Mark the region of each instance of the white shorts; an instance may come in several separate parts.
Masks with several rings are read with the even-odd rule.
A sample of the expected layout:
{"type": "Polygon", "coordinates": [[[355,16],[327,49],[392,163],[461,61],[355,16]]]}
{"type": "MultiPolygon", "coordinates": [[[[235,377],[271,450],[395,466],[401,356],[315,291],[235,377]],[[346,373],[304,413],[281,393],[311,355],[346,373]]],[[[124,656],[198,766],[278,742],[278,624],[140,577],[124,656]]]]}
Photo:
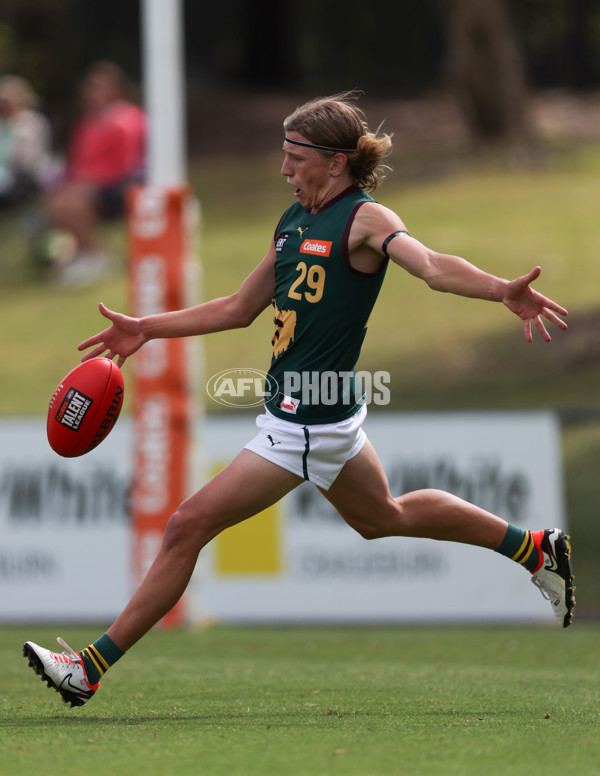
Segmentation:
{"type": "Polygon", "coordinates": [[[358,454],[367,440],[366,434],[361,427],[367,413],[365,404],[354,415],[340,422],[327,424],[303,425],[278,418],[268,411],[256,418],[256,425],[260,430],[256,436],[246,444],[245,448],[326,490],[330,487],[347,461],[358,454]]]}

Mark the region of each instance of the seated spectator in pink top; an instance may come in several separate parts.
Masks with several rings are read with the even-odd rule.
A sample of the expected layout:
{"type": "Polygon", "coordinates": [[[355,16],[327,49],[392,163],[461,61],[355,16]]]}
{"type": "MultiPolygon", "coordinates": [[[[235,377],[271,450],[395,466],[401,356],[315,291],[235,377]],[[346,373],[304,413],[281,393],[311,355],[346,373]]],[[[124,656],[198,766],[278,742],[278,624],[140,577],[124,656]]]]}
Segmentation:
{"type": "Polygon", "coordinates": [[[145,114],[138,106],[124,98],[126,83],[124,75],[118,66],[109,62],[97,62],[88,71],[81,85],[82,114],[73,128],[68,149],[64,177],[47,192],[46,210],[51,226],[70,233],[73,238],[73,254],[69,261],[56,268],[57,281],[70,285],[84,285],[95,280],[108,270],[110,262],[100,243],[99,225],[102,220],[119,217],[124,213],[126,191],[131,184],[142,182],[144,177],[146,128],[145,114]]]}

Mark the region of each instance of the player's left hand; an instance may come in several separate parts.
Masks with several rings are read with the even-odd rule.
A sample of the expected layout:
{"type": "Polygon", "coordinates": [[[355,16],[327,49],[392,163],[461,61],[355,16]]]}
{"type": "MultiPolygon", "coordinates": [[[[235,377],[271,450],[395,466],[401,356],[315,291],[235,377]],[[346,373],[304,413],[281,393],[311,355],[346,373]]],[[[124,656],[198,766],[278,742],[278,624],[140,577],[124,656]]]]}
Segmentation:
{"type": "Polygon", "coordinates": [[[544,296],[531,288],[531,283],[538,278],[542,269],[538,266],[525,275],[507,283],[503,301],[507,308],[520,317],[523,321],[525,336],[528,342],[533,341],[531,324],[532,320],[535,326],[545,341],[550,341],[551,337],[546,328],[540,316],[542,316],[562,330],[566,330],[568,326],[556,313],[563,316],[568,314],[567,310],[552,300],[544,296]]]}

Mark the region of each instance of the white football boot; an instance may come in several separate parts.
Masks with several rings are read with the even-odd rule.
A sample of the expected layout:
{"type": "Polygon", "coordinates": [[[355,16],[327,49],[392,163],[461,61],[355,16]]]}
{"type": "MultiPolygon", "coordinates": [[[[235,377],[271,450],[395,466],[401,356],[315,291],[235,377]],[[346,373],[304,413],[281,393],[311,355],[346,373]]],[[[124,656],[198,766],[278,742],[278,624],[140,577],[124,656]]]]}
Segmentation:
{"type": "Polygon", "coordinates": [[[546,529],[539,548],[543,556],[538,568],[532,575],[532,581],[541,591],[543,596],[549,600],[552,606],[559,625],[565,628],[569,626],[573,618],[573,611],[576,602],[574,594],[576,589],[573,584],[574,578],[570,567],[571,547],[568,535],[564,534],[560,529],[546,529]]]}
{"type": "Polygon", "coordinates": [[[48,687],[55,689],[62,697],[64,703],[70,703],[72,707],[83,705],[94,695],[100,684],[89,684],[81,655],[72,650],[60,637],[56,640],[68,651],[60,653],[53,652],[27,640],[23,647],[23,655],[28,659],[29,665],[46,683],[48,687]]]}

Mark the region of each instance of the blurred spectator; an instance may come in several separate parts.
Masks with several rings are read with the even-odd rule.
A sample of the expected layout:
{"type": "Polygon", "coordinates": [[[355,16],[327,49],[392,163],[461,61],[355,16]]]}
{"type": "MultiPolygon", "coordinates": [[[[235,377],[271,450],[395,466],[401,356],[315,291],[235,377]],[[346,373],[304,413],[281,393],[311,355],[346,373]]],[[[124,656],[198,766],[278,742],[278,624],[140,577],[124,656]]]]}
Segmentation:
{"type": "Polygon", "coordinates": [[[49,188],[45,201],[46,214],[52,228],[71,234],[71,253],[54,267],[57,282],[67,285],[85,285],[104,275],[110,268],[110,259],[101,245],[98,227],[103,220],[117,218],[123,215],[125,207],[125,194],[129,184],[142,182],[144,175],[146,123],[144,114],[140,107],[125,99],[126,79],[120,68],[111,62],[101,61],[91,66],[80,85],[81,114],[74,127],[70,139],[63,178],[49,188]]]}
{"type": "Polygon", "coordinates": [[[36,110],[37,99],[28,82],[18,76],[7,75],[0,78],[0,210],[9,209],[31,200],[41,188],[50,165],[50,131],[49,124],[45,117],[36,110]]]}

